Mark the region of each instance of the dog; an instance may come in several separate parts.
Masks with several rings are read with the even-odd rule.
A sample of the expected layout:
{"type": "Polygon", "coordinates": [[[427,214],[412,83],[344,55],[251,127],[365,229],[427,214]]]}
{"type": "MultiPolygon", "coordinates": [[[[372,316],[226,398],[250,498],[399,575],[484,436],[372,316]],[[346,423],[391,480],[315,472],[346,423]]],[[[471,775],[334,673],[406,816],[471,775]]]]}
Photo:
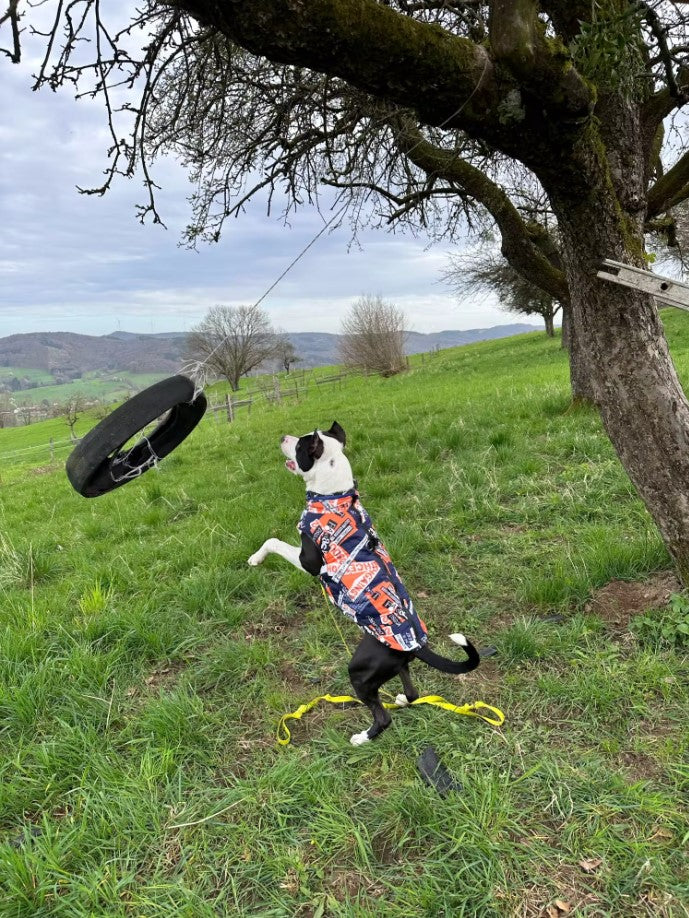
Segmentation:
{"type": "Polygon", "coordinates": [[[468,659],[460,663],[440,656],[429,649],[426,625],[420,618],[389,556],[360,500],[350,464],[344,453],[347,438],[344,430],[335,420],[329,430],[316,430],[300,437],[284,435],[280,444],[289,472],[304,479],[307,503],[297,528],[301,535],[301,546],[294,546],[275,538],[268,539],[247,561],[250,566],[260,565],[269,554],[277,554],[299,569],[320,579],[329,599],[362,629],[363,636],[349,664],[350,679],[356,695],[370,710],[374,719],[371,727],[351,737],[350,742],[357,747],[379,736],[391,723],[391,717],[382,704],[379,694],[382,685],[399,674],[404,690],[394,701],[402,708],[420,697],[410,677],[409,665],[415,658],[440,671],[456,674],[469,672],[479,666],[480,658],[475,647],[460,632],[450,635],[451,640],[462,647],[468,659]]]}

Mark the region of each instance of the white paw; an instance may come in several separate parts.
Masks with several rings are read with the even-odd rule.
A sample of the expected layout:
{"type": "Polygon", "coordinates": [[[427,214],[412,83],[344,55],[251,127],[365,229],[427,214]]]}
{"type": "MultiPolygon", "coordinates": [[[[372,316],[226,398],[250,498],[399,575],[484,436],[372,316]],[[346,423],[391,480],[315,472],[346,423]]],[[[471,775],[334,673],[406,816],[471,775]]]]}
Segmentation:
{"type": "Polygon", "coordinates": [[[466,638],[463,634],[459,633],[454,633],[449,636],[452,641],[462,646],[467,646],[468,642],[466,638]]]}
{"type": "Polygon", "coordinates": [[[371,741],[368,735],[368,731],[364,731],[357,734],[352,735],[350,739],[350,743],[355,746],[359,746],[365,743],[371,741]]]}
{"type": "Polygon", "coordinates": [[[399,693],[395,698],[395,705],[401,707],[405,707],[409,705],[409,702],[405,694],[399,693]]]}
{"type": "Polygon", "coordinates": [[[265,559],[265,555],[259,550],[251,556],[248,560],[248,564],[251,566],[257,566],[261,564],[265,559]]]}

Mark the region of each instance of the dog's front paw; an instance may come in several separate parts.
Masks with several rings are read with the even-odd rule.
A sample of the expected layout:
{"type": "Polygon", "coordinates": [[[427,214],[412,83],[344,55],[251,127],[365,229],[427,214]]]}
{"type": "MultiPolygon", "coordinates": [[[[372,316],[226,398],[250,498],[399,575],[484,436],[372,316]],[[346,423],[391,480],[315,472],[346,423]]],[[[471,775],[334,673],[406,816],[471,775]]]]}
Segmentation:
{"type": "Polygon", "coordinates": [[[355,746],[359,746],[370,741],[370,738],[367,730],[357,734],[352,735],[350,739],[350,743],[355,746]]]}
{"type": "Polygon", "coordinates": [[[251,566],[257,566],[261,564],[265,559],[265,555],[261,549],[248,558],[247,564],[251,566]]]}

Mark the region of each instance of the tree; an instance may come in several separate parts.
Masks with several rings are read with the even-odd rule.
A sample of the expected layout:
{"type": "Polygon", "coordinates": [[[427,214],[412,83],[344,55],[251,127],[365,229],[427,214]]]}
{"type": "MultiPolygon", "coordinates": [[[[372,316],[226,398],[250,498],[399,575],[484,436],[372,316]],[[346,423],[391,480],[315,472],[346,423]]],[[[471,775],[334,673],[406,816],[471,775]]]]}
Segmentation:
{"type": "Polygon", "coordinates": [[[202,361],[214,373],[227,379],[233,391],[238,391],[241,376],[251,371],[275,355],[276,341],[268,315],[257,306],[230,307],[219,305],[210,309],[201,323],[191,330],[187,338],[186,347],[188,357],[194,361],[202,361]]]}
{"type": "Polygon", "coordinates": [[[404,313],[391,303],[385,301],[379,296],[363,296],[358,299],[342,322],[341,329],[340,355],[343,363],[350,368],[378,373],[384,377],[395,375],[406,368],[406,361],[404,347],[406,337],[404,313]]]}
{"type": "Polygon", "coordinates": [[[525,315],[540,315],[544,321],[546,334],[550,337],[554,336],[554,318],[562,307],[554,298],[518,273],[493,246],[487,246],[481,250],[451,257],[451,265],[444,275],[446,281],[460,298],[492,293],[498,297],[502,309],[509,312],[525,315]]]}
{"type": "Polygon", "coordinates": [[[289,374],[291,366],[296,362],[298,362],[302,359],[298,356],[294,346],[287,333],[282,330],[277,330],[275,334],[275,356],[280,362],[286,373],[289,374]]]}
{"type": "MultiPolygon", "coordinates": [[[[324,183],[336,188],[357,221],[366,215],[382,223],[407,223],[426,234],[450,237],[466,223],[495,225],[503,253],[514,269],[571,310],[570,368],[574,394],[591,396],[623,464],[655,520],[684,580],[689,580],[689,407],[672,363],[655,302],[649,296],[598,280],[597,268],[604,257],[645,267],[645,233],[672,226],[672,209],[689,197],[689,152],[667,122],[689,103],[689,3],[685,0],[310,0],[305,3],[288,0],[142,0],[132,22],[106,26],[98,0],[57,4],[36,85],[77,84],[81,91],[104,94],[112,132],[111,160],[102,193],[120,172],[130,176],[140,165],[149,194],[141,212],[157,218],[150,157],[170,149],[183,158],[198,186],[188,239],[218,238],[226,217],[240,213],[258,191],[283,191],[291,206],[316,199],[324,183]],[[563,265],[549,259],[515,204],[514,194],[526,177],[540,187],[556,219],[563,265]],[[141,54],[134,52],[136,34],[150,35],[141,54]]],[[[20,15],[39,15],[25,0],[10,0],[5,16],[6,54],[15,61],[21,54],[20,15]]]]}
{"type": "Polygon", "coordinates": [[[70,431],[70,438],[73,442],[77,439],[74,430],[76,423],[86,407],[86,401],[83,395],[79,394],[74,394],[62,405],[60,412],[68,426],[70,431]]]}
{"type": "Polygon", "coordinates": [[[15,417],[14,412],[15,404],[7,391],[0,390],[0,428],[9,427],[13,426],[15,417]]]}

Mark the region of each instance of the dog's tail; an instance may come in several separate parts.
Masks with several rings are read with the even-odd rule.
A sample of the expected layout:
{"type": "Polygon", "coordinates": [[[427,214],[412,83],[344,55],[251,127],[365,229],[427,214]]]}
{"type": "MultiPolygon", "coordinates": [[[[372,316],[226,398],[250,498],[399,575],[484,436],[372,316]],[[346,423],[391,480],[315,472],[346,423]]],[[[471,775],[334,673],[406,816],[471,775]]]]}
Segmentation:
{"type": "Polygon", "coordinates": [[[470,672],[478,666],[480,661],[480,655],[471,642],[461,633],[450,634],[450,639],[464,649],[469,659],[465,662],[459,662],[445,658],[435,653],[426,645],[415,651],[415,656],[428,665],[440,671],[452,674],[458,674],[470,672]]]}

